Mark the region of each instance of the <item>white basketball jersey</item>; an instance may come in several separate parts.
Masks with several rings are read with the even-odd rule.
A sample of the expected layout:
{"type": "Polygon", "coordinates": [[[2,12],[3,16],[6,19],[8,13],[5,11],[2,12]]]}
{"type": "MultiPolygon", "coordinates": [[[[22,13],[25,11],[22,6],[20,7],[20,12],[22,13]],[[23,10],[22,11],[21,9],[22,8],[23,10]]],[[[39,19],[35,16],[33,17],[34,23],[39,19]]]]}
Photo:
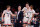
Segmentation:
{"type": "Polygon", "coordinates": [[[25,6],[22,10],[22,11],[26,11],[27,9],[25,6]]]}
{"type": "Polygon", "coordinates": [[[30,10],[26,10],[25,16],[28,17],[30,17],[30,13],[31,15],[30,10]]]}
{"type": "Polygon", "coordinates": [[[13,12],[5,10],[4,9],[3,14],[5,14],[5,17],[3,18],[10,18],[10,17],[12,13],[13,12]]]}
{"type": "Polygon", "coordinates": [[[26,17],[32,17],[32,14],[36,12],[33,10],[29,10],[31,9],[25,11],[27,12],[25,13],[26,17]]]}

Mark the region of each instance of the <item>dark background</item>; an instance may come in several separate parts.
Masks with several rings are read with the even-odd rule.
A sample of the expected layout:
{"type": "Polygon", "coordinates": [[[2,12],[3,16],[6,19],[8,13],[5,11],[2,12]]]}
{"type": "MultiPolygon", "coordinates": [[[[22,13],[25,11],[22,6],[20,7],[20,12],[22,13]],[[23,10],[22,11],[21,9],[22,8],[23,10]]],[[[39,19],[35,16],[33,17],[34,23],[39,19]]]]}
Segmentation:
{"type": "Polygon", "coordinates": [[[5,8],[6,10],[6,5],[9,5],[13,8],[17,10],[17,7],[20,3],[23,9],[23,7],[24,7],[26,2],[30,3],[29,4],[34,6],[34,9],[40,8],[40,0],[0,0],[0,12],[2,12],[5,8]]]}

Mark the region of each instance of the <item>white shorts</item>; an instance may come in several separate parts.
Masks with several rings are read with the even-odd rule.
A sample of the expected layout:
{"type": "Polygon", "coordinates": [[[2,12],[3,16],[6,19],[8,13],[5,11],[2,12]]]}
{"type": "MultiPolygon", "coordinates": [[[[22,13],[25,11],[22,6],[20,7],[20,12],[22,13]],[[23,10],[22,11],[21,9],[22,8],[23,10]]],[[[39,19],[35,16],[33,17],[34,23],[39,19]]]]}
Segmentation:
{"type": "Polygon", "coordinates": [[[30,23],[31,17],[28,18],[24,17],[23,20],[24,23],[30,23]]]}
{"type": "Polygon", "coordinates": [[[4,18],[4,24],[7,25],[11,25],[11,21],[10,18],[4,18]]]}

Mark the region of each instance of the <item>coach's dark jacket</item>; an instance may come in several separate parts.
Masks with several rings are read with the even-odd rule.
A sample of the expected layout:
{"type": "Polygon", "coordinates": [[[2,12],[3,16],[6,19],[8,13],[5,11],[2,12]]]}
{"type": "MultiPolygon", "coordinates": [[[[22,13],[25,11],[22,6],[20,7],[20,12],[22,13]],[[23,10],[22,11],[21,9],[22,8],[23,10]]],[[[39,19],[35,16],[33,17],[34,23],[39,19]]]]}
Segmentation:
{"type": "Polygon", "coordinates": [[[18,22],[21,21],[22,21],[23,17],[23,12],[21,10],[20,13],[18,15],[18,22]]]}
{"type": "Polygon", "coordinates": [[[21,10],[20,13],[18,15],[18,19],[16,25],[16,27],[22,27],[22,23],[18,23],[23,20],[23,12],[21,10]]]}

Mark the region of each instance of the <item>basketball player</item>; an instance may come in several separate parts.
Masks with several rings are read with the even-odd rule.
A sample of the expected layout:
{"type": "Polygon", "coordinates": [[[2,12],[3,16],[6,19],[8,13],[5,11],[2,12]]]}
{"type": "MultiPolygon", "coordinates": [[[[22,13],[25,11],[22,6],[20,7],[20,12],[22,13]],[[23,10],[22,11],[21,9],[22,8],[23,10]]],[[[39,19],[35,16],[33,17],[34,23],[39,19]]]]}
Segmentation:
{"type": "Polygon", "coordinates": [[[25,7],[21,10],[24,11],[24,15],[23,22],[23,24],[24,22],[23,27],[26,27],[26,24],[24,23],[27,23],[27,27],[28,27],[28,22],[29,24],[31,19],[30,14],[30,10],[31,10],[28,3],[26,3],[26,7],[25,7]]]}
{"type": "MultiPolygon", "coordinates": [[[[6,16],[4,18],[4,25],[12,25],[11,24],[11,18],[10,20],[11,16],[17,16],[11,12],[10,9],[11,8],[8,4],[7,6],[7,9],[3,11],[2,16],[2,22],[3,20],[3,16],[6,16]],[[6,15],[4,15],[4,14],[5,14],[6,15]]],[[[10,27],[12,26],[7,26],[9,27],[10,27]]],[[[6,27],[6,26],[5,26],[5,27],[6,27]]]]}
{"type": "MultiPolygon", "coordinates": [[[[32,10],[36,11],[33,9],[33,5],[30,5],[31,10],[34,11],[32,10]]],[[[40,14],[35,12],[34,14],[39,15],[37,14],[40,14]]]]}
{"type": "Polygon", "coordinates": [[[23,7],[22,11],[26,11],[28,6],[28,4],[26,4],[24,8],[23,7]]]}
{"type": "MultiPolygon", "coordinates": [[[[29,17],[28,24],[31,24],[32,19],[34,18],[34,14],[37,15],[40,13],[36,13],[34,9],[33,10],[33,5],[30,6],[30,11],[26,13],[30,13],[28,15],[29,17]]],[[[31,25],[29,26],[31,27],[31,25]]]]}
{"type": "MultiPolygon", "coordinates": [[[[25,9],[24,7],[22,11],[24,11],[24,14],[23,23],[27,23],[27,27],[28,27],[28,24],[30,24],[31,20],[34,16],[35,11],[34,10],[30,10],[32,9],[30,8],[28,3],[27,2],[26,7],[25,9]]],[[[23,27],[26,27],[26,24],[23,24],[23,27]]]]}

